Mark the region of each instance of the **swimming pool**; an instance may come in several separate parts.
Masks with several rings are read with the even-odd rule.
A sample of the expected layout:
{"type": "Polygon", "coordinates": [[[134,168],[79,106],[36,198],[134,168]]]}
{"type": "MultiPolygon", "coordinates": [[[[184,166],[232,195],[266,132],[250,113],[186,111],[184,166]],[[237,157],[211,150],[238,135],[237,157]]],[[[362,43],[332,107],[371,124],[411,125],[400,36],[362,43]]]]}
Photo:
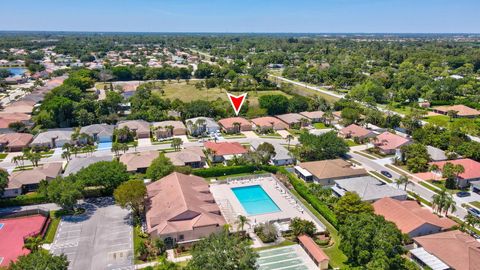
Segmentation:
{"type": "Polygon", "coordinates": [[[260,185],[254,185],[250,186],[231,188],[232,191],[235,195],[249,216],[250,215],[256,215],[263,214],[272,213],[280,211],[280,209],[265,191],[260,185]]]}

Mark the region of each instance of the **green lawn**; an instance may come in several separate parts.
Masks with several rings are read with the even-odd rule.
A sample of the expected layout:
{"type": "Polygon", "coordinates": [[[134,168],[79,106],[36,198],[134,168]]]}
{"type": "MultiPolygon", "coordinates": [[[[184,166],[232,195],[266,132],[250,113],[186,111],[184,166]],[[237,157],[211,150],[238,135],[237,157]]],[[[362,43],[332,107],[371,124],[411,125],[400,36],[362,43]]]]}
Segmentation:
{"type": "Polygon", "coordinates": [[[474,206],[475,206],[475,207],[480,209],[480,201],[474,201],[469,203],[474,206]]]}
{"type": "Polygon", "coordinates": [[[284,247],[286,246],[295,245],[296,243],[292,241],[288,240],[284,240],[284,241],[276,245],[268,246],[257,248],[255,248],[255,251],[259,251],[271,249],[276,248],[284,247]]]}
{"type": "Polygon", "coordinates": [[[460,118],[455,118],[451,122],[449,117],[445,115],[436,115],[425,118],[425,121],[433,124],[451,129],[458,129],[466,133],[473,135],[480,135],[480,119],[460,118]]]}
{"type": "Polygon", "coordinates": [[[358,154],[366,158],[373,160],[377,159],[377,158],[371,155],[370,154],[363,151],[354,151],[354,153],[358,154]]]}
{"type": "Polygon", "coordinates": [[[317,122],[319,123],[314,123],[313,126],[314,128],[319,129],[326,129],[330,127],[327,127],[324,123],[320,122],[317,122]]]}
{"type": "MultiPolygon", "coordinates": [[[[338,100],[339,100],[339,98],[314,90],[301,86],[293,84],[290,85],[292,85],[292,89],[291,91],[299,95],[312,97],[315,96],[319,96],[325,98],[329,103],[333,103],[338,100]]],[[[284,83],[288,84],[288,82],[283,81],[279,79],[269,76],[268,79],[277,83],[284,83]]]]}
{"type": "Polygon", "coordinates": [[[352,140],[348,139],[346,140],[345,140],[348,146],[351,147],[361,145],[352,140]]]}
{"type": "Polygon", "coordinates": [[[8,153],[0,153],[0,160],[1,160],[5,159],[8,155],[8,153]]]}
{"type": "Polygon", "coordinates": [[[436,193],[438,193],[441,191],[437,189],[428,184],[423,181],[420,181],[419,183],[426,188],[436,193]]]}
{"type": "Polygon", "coordinates": [[[46,233],[44,237],[44,243],[48,243],[49,244],[53,243],[56,232],[58,227],[61,220],[62,215],[63,215],[61,211],[51,211],[50,213],[51,221],[49,225],[46,233]]]}

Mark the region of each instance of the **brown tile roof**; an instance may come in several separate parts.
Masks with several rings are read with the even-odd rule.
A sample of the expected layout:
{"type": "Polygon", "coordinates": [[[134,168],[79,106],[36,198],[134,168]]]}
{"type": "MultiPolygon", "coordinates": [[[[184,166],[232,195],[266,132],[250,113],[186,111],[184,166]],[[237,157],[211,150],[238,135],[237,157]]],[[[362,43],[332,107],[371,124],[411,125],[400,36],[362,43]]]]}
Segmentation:
{"type": "Polygon", "coordinates": [[[241,127],[247,126],[251,126],[251,123],[247,120],[245,118],[239,117],[234,117],[230,118],[225,118],[218,121],[219,124],[225,128],[234,128],[233,123],[237,122],[240,123],[241,127]]]}
{"type": "Polygon", "coordinates": [[[146,168],[150,166],[153,160],[159,156],[159,152],[155,150],[151,150],[153,151],[149,151],[134,153],[127,153],[122,155],[119,159],[119,161],[127,166],[127,171],[131,172],[141,168],[146,168]]]}
{"type": "Polygon", "coordinates": [[[10,113],[20,113],[31,114],[35,104],[36,104],[36,102],[29,100],[21,100],[12,103],[8,105],[4,108],[3,112],[10,113]]]}
{"type": "Polygon", "coordinates": [[[22,147],[27,147],[30,142],[32,141],[33,137],[33,135],[26,133],[7,133],[5,134],[1,134],[0,137],[0,143],[4,143],[9,147],[13,147],[17,148],[22,147]]]}
{"type": "Polygon", "coordinates": [[[478,116],[480,115],[480,111],[477,110],[464,105],[455,105],[451,106],[443,106],[435,107],[434,110],[439,111],[446,114],[449,110],[457,111],[458,116],[478,116]]]}
{"type": "Polygon", "coordinates": [[[332,160],[325,160],[319,161],[303,162],[298,165],[302,168],[307,170],[317,178],[321,180],[322,179],[333,179],[354,177],[359,176],[368,175],[367,171],[363,169],[353,169],[351,164],[342,159],[334,159],[332,160]]]}
{"type": "Polygon", "coordinates": [[[222,226],[225,224],[225,220],[221,214],[218,206],[215,202],[212,194],[210,193],[208,183],[200,177],[175,172],[157,181],[147,185],[147,191],[148,201],[146,214],[147,230],[150,234],[155,231],[159,234],[165,234],[177,232],[190,231],[203,226],[215,225],[222,226]]]}
{"type": "Polygon", "coordinates": [[[480,270],[480,243],[468,234],[456,230],[451,231],[434,234],[413,238],[415,241],[429,253],[435,256],[447,264],[453,269],[460,270],[480,270]]]}
{"type": "Polygon", "coordinates": [[[31,119],[31,116],[27,114],[21,113],[14,113],[0,112],[0,128],[8,128],[8,125],[11,123],[17,122],[28,121],[31,119]]]}
{"type": "Polygon", "coordinates": [[[377,140],[375,143],[376,147],[377,147],[383,150],[393,150],[398,148],[404,145],[409,142],[409,140],[405,138],[395,134],[389,132],[385,132],[377,136],[377,140]]]}
{"type": "Polygon", "coordinates": [[[256,126],[261,127],[266,127],[268,128],[272,126],[272,122],[274,126],[274,129],[278,130],[282,129],[286,129],[289,127],[285,123],[278,119],[274,117],[268,116],[264,117],[262,117],[253,119],[251,120],[256,126]]]}
{"type": "Polygon", "coordinates": [[[437,216],[427,209],[422,207],[416,201],[400,201],[386,197],[373,203],[374,210],[376,214],[384,216],[386,220],[393,222],[404,233],[408,234],[421,226],[425,224],[430,224],[439,227],[443,230],[449,229],[457,224],[455,222],[447,218],[437,216]]]}
{"type": "Polygon", "coordinates": [[[289,114],[276,115],[277,118],[288,124],[292,124],[299,123],[301,119],[305,119],[307,118],[301,115],[302,114],[294,113],[287,113],[289,114]]]}
{"type": "Polygon", "coordinates": [[[373,132],[369,130],[359,126],[355,124],[348,125],[350,126],[345,127],[339,131],[340,134],[354,138],[355,137],[364,137],[369,135],[373,133],[373,132]]]}
{"type": "Polygon", "coordinates": [[[175,166],[183,166],[187,163],[200,162],[206,158],[206,157],[201,147],[189,147],[176,152],[169,152],[164,155],[169,158],[175,166]]]}
{"type": "Polygon", "coordinates": [[[319,263],[325,261],[329,261],[329,258],[323,251],[314,241],[312,238],[306,235],[299,235],[298,239],[302,246],[306,249],[307,253],[311,255],[317,263],[319,263]]]}
{"type": "Polygon", "coordinates": [[[168,126],[173,126],[175,130],[176,129],[186,129],[186,126],[182,123],[184,122],[178,121],[164,121],[160,122],[156,122],[152,123],[152,126],[155,128],[162,127],[164,128],[168,126]]]}
{"type": "Polygon", "coordinates": [[[30,170],[26,170],[14,172],[10,175],[9,180],[8,188],[17,188],[29,184],[38,184],[41,180],[52,179],[56,177],[61,174],[62,168],[62,163],[60,162],[58,163],[48,163],[30,170]]]}
{"type": "Polygon", "coordinates": [[[305,111],[306,112],[301,112],[300,114],[310,119],[319,119],[323,117],[324,113],[323,111],[313,111],[309,112],[305,111]]]}
{"type": "Polygon", "coordinates": [[[230,155],[234,155],[243,154],[248,152],[240,143],[236,142],[210,142],[210,141],[204,143],[204,147],[208,149],[210,149],[215,152],[215,155],[219,156],[230,155]]]}
{"type": "Polygon", "coordinates": [[[118,123],[118,129],[120,129],[126,126],[131,130],[135,130],[138,133],[149,133],[150,131],[150,123],[147,122],[143,120],[125,120],[127,121],[122,121],[118,123]]]}

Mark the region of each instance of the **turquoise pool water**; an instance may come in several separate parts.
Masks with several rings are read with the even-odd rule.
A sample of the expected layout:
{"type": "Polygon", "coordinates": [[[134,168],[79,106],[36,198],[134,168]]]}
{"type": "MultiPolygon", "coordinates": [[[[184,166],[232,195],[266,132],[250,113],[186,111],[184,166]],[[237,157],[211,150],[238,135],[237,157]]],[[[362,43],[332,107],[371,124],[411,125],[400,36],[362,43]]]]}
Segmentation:
{"type": "Polygon", "coordinates": [[[245,210],[249,215],[255,215],[271,213],[280,211],[280,209],[265,191],[260,185],[252,185],[254,186],[239,187],[231,189],[245,210]]]}

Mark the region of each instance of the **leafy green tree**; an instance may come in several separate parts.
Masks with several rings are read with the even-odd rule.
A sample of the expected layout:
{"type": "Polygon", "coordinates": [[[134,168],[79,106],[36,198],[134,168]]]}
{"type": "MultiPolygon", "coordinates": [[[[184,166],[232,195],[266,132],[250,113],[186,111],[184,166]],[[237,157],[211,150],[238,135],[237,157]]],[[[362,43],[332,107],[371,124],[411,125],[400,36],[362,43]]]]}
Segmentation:
{"type": "Polygon", "coordinates": [[[344,125],[347,126],[351,124],[356,123],[360,120],[360,112],[358,109],[349,107],[345,107],[347,108],[342,109],[341,114],[342,120],[344,125]]]}
{"type": "Polygon", "coordinates": [[[57,204],[66,210],[72,210],[77,202],[77,200],[82,198],[82,194],[77,184],[70,180],[63,179],[59,177],[47,183],[46,194],[50,201],[57,204]]]}
{"type": "Polygon", "coordinates": [[[282,95],[264,95],[259,98],[259,102],[260,108],[266,109],[268,114],[271,115],[275,115],[287,113],[289,105],[289,101],[288,98],[282,95]]]}
{"type": "Polygon", "coordinates": [[[173,172],[174,168],[174,166],[170,160],[170,159],[166,157],[163,153],[160,153],[158,157],[153,160],[151,164],[147,169],[146,173],[146,177],[155,181],[173,172]]]}
{"type": "Polygon", "coordinates": [[[296,217],[291,220],[290,224],[290,228],[293,234],[297,237],[304,234],[311,236],[313,236],[316,232],[316,228],[315,224],[311,221],[306,220],[296,217]]]}
{"type": "Polygon", "coordinates": [[[43,240],[41,236],[36,236],[34,237],[29,237],[25,240],[24,247],[25,248],[31,251],[32,253],[35,252],[39,251],[40,247],[42,244],[43,240]]]}
{"type": "Polygon", "coordinates": [[[348,215],[341,226],[339,232],[341,239],[340,248],[348,258],[350,265],[356,267],[365,267],[368,269],[403,269],[404,260],[401,256],[405,253],[403,246],[403,236],[393,223],[385,221],[384,217],[366,213],[348,215]]]}
{"type": "Polygon", "coordinates": [[[240,269],[245,270],[250,270],[257,269],[256,262],[258,255],[250,246],[249,242],[236,235],[229,235],[227,231],[222,231],[221,233],[213,234],[194,245],[191,252],[192,258],[188,263],[186,270],[201,270],[205,269],[216,270],[236,270],[240,269]]]}
{"type": "Polygon", "coordinates": [[[130,178],[125,165],[117,161],[100,161],[78,171],[75,175],[71,176],[74,180],[84,187],[103,187],[103,192],[106,194],[112,194],[115,188],[130,178]]]}
{"type": "Polygon", "coordinates": [[[297,153],[300,158],[307,161],[316,160],[334,159],[344,155],[348,152],[349,148],[346,142],[341,138],[339,138],[335,132],[331,131],[318,136],[311,134],[305,132],[300,135],[299,140],[301,146],[297,149],[297,153]]]}
{"type": "Polygon", "coordinates": [[[143,212],[144,204],[145,197],[147,192],[145,185],[142,180],[130,180],[123,183],[118,186],[115,190],[113,194],[116,202],[118,204],[123,208],[132,209],[135,216],[140,217],[143,212]]]}
{"type": "Polygon", "coordinates": [[[431,158],[429,154],[425,145],[418,143],[414,143],[401,147],[402,157],[406,164],[408,169],[414,173],[422,172],[426,172],[430,166],[428,164],[431,158]]]}
{"type": "Polygon", "coordinates": [[[366,202],[363,202],[358,194],[354,192],[346,192],[344,196],[339,199],[334,206],[333,210],[336,216],[337,216],[337,220],[341,223],[345,222],[348,217],[355,214],[367,213],[369,214],[373,213],[373,206],[366,202]]]}
{"type": "Polygon", "coordinates": [[[5,189],[8,185],[8,179],[9,175],[7,171],[3,169],[0,169],[0,196],[3,195],[5,189]]]}
{"type": "Polygon", "coordinates": [[[41,251],[37,252],[34,252],[27,255],[23,255],[18,258],[16,262],[10,264],[9,269],[12,270],[41,269],[58,270],[67,270],[69,265],[67,258],[64,254],[57,256],[51,254],[47,251],[41,251]]]}

